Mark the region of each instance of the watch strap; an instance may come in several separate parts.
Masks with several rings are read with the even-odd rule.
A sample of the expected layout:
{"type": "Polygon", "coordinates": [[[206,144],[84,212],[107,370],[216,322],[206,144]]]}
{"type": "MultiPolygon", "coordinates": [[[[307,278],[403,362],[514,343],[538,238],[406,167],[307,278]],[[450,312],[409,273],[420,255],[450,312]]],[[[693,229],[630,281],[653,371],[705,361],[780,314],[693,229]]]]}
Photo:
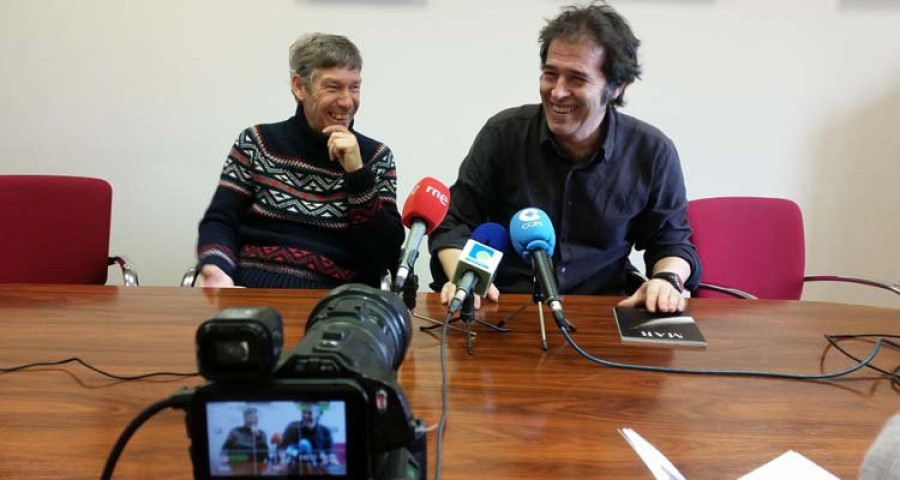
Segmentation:
{"type": "Polygon", "coordinates": [[[684,286],[679,275],[673,272],[668,272],[664,271],[653,274],[651,278],[664,280],[668,282],[681,294],[684,290],[684,286]]]}

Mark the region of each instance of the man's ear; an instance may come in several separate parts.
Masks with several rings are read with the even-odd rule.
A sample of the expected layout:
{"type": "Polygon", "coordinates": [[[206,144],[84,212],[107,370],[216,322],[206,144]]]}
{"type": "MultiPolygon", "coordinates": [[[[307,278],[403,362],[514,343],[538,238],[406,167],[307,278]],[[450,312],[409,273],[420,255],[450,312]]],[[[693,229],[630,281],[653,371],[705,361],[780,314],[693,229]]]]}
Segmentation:
{"type": "Polygon", "coordinates": [[[624,93],[625,89],[627,88],[628,84],[624,84],[619,86],[614,90],[614,94],[613,99],[617,99],[621,98],[624,93]]]}
{"type": "Polygon", "coordinates": [[[291,89],[294,96],[297,101],[302,103],[304,100],[306,95],[304,89],[304,84],[299,74],[294,73],[291,77],[291,89]]]}

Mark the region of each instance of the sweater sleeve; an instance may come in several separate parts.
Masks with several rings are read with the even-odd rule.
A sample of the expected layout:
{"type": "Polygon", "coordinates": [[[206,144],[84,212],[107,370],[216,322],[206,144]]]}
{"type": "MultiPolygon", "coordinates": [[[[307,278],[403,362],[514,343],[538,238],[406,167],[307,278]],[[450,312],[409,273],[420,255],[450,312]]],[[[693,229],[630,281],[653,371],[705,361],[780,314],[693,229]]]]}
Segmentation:
{"type": "Polygon", "coordinates": [[[238,231],[241,220],[252,204],[253,196],[252,164],[256,141],[251,129],[246,129],[237,138],[226,160],[212,201],[199,225],[199,236],[197,249],[198,269],[207,264],[216,265],[232,278],[237,268],[237,254],[240,248],[238,236],[238,231]]]}
{"type": "Polygon", "coordinates": [[[348,213],[350,233],[361,262],[371,274],[378,276],[387,269],[394,270],[404,237],[404,231],[396,203],[396,169],[392,152],[386,146],[381,145],[371,159],[360,170],[343,175],[348,194],[348,213]]]}

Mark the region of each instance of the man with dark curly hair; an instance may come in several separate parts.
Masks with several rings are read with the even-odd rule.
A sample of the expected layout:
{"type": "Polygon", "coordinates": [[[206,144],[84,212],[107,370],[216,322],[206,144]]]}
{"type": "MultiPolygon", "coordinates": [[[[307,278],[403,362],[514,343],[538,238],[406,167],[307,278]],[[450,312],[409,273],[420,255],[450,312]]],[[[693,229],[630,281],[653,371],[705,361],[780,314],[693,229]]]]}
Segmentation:
{"type": "MultiPolygon", "coordinates": [[[[507,224],[515,212],[527,207],[541,208],[548,214],[556,230],[558,246],[553,255],[560,293],[630,295],[621,305],[643,305],[650,310],[668,312],[684,310],[683,289],[699,282],[700,263],[690,239],[691,230],[686,217],[686,193],[678,156],[672,141],[653,126],[619,112],[625,89],[641,75],[636,53],[640,43],[623,17],[607,4],[594,4],[584,7],[569,7],[545,25],[539,35],[541,64],[540,91],[541,103],[504,110],[487,121],[461,165],[456,183],[451,187],[451,207],[446,219],[429,238],[436,289],[452,275],[462,247],[477,225],[491,221],[507,224]],[[650,279],[641,283],[627,281],[634,270],[628,259],[632,246],[643,251],[650,279]]],[[[500,290],[527,294],[533,289],[531,265],[514,255],[506,255],[486,297],[496,302],[500,290]]],[[[441,301],[448,302],[456,287],[448,281],[441,287],[441,301]]]]}

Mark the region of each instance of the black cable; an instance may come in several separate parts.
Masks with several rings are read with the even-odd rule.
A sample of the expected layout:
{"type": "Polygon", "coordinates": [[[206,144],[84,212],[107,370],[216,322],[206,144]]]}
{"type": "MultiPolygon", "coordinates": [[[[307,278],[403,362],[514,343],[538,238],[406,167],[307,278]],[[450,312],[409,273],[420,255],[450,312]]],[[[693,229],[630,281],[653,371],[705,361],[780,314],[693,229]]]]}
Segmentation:
{"type": "Polygon", "coordinates": [[[556,322],[559,329],[567,341],[577,352],[590,361],[609,367],[643,371],[670,373],[717,375],[730,376],[745,376],[754,377],[811,380],[819,380],[835,378],[850,374],[868,365],[877,355],[881,349],[883,340],[878,338],[869,356],[852,367],[844,370],[822,374],[803,374],[762,371],[722,370],[705,370],[685,369],[627,364],[605,360],[592,355],[580,347],[571,336],[565,327],[565,323],[556,322]]]}
{"type": "Polygon", "coordinates": [[[436,452],[435,473],[434,480],[440,480],[442,456],[442,447],[444,432],[448,410],[449,398],[448,378],[446,363],[446,347],[448,326],[453,315],[452,311],[448,313],[444,320],[442,329],[440,347],[440,357],[442,376],[442,411],[439,423],[436,444],[436,452]]]}
{"type": "Polygon", "coordinates": [[[200,374],[197,372],[156,372],[131,376],[118,375],[106,372],[87,363],[77,357],[74,357],[57,361],[39,362],[7,368],[0,368],[0,373],[8,373],[34,367],[49,366],[57,366],[74,362],[79,364],[95,372],[110,378],[118,380],[136,380],[159,376],[192,377],[200,374]]]}
{"type": "MultiPolygon", "coordinates": [[[[882,339],[885,343],[894,348],[900,350],[900,343],[895,342],[883,339],[889,338],[900,339],[900,335],[882,334],[850,334],[846,335],[824,335],[830,345],[846,356],[857,362],[861,362],[861,360],[854,356],[839,345],[839,341],[858,339],[869,339],[873,338],[882,339]]],[[[900,366],[895,367],[892,371],[885,370],[873,365],[866,365],[867,367],[885,375],[890,376],[892,383],[896,388],[900,387],[900,377],[897,376],[900,374],[900,366]]]]}
{"type": "Polygon", "coordinates": [[[111,479],[115,466],[127,443],[137,429],[155,414],[167,408],[177,408],[184,409],[188,407],[193,393],[193,389],[185,389],[163,400],[157,402],[148,407],[132,420],[119,437],[110,452],[101,475],[101,480],[107,480],[111,479]]]}

